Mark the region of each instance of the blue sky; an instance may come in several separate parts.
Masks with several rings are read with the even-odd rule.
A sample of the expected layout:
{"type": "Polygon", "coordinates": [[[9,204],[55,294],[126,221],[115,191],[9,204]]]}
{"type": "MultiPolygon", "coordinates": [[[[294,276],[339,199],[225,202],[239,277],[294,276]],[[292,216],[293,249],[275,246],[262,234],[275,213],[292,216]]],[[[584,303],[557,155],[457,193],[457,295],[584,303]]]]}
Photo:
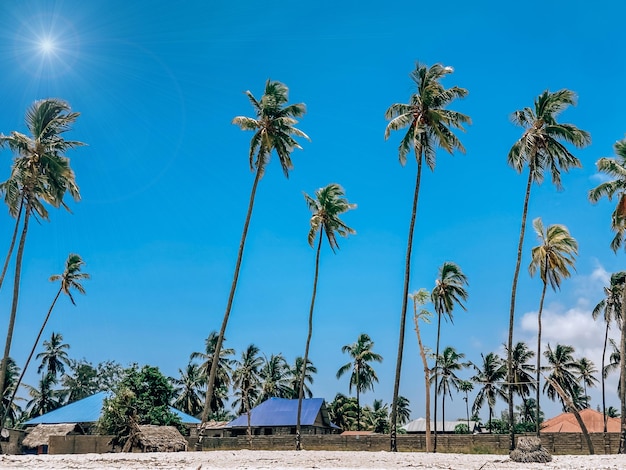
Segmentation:
{"type": "MultiPolygon", "coordinates": [[[[576,152],[584,167],[563,176],[564,191],[558,193],[550,183],[533,187],[528,218],[567,225],[581,247],[575,276],[547,298],[544,328],[545,342],[571,344],[599,367],[603,330],[589,316],[610,273],[624,268],[624,254],[609,251],[611,203],[588,204],[586,192],[600,181],[593,164],[599,157],[612,155],[612,143],[624,137],[624,37],[620,22],[626,8],[614,2],[530,1],[509,6],[494,1],[433,3],[414,2],[240,2],[4,1],[0,32],[1,85],[4,93],[0,131],[24,130],[24,112],[34,100],[59,96],[81,114],[70,136],[89,145],[69,153],[83,199],[71,207],[73,214],[53,211],[50,223],[33,224],[27,241],[22,292],[12,354],[21,364],[56,289],[46,278],[61,271],[69,251],[81,254],[92,277],[76,307],[62,299],[46,330],[62,332],[72,357],[156,365],[172,377],[186,365],[190,353],[202,349],[208,332],[220,327],[253,177],[247,159],[250,135],[230,124],[233,117],[253,113],[243,91],[259,96],[268,77],[288,85],[292,102],[306,102],[307,113],[298,126],[313,139],[292,155],[295,168],[287,181],[274,157],[259,187],[238,288],[227,336],[227,345],[239,351],[254,342],[267,354],[282,352],[290,362],[303,353],[315,255],[306,241],[310,216],[301,194],[336,181],[359,208],[343,218],[358,234],[342,241],[336,256],[327,249],[322,256],[311,357],[319,371],[312,390],[329,401],[338,392],[347,393],[347,379],[337,380],[334,373],[347,359],[339,349],[366,331],[385,361],[377,367],[380,383],[363,398],[391,400],[399,324],[405,247],[415,172],[414,157],[402,168],[396,158],[400,132],[384,141],[385,111],[391,103],[406,102],[414,89],[408,76],[416,61],[454,66],[444,85],[468,88],[469,96],[452,107],[471,116],[473,123],[461,137],[467,155],[438,153],[436,171],[424,173],[416,230],[411,290],[431,287],[443,261],[456,261],[470,279],[467,312],[456,310],[454,325],[443,325],[442,340],[478,363],[481,353],[501,352],[508,328],[508,308],[526,177],[506,166],[506,153],[522,131],[510,122],[510,113],[531,104],[543,90],[573,89],[580,104],[560,117],[592,133],[593,144],[576,152]],[[55,45],[47,54],[40,47],[47,38],[55,45]]],[[[527,234],[518,294],[515,339],[535,343],[535,317],[542,283],[528,276],[529,250],[536,242],[531,229],[527,234]]],[[[411,400],[414,419],[423,415],[422,375],[415,336],[409,320],[401,392],[411,400]]],[[[8,318],[10,288],[0,292],[1,318],[8,318]]],[[[7,247],[14,221],[6,214],[0,219],[7,247]]],[[[464,402],[456,396],[446,415],[464,415],[464,402]]],[[[436,327],[423,326],[424,342],[434,348],[436,327]]],[[[0,176],[7,177],[12,155],[4,150],[0,176]]],[[[608,402],[617,407],[613,376],[608,402]]],[[[599,403],[599,392],[593,391],[593,407],[599,403]]]]}

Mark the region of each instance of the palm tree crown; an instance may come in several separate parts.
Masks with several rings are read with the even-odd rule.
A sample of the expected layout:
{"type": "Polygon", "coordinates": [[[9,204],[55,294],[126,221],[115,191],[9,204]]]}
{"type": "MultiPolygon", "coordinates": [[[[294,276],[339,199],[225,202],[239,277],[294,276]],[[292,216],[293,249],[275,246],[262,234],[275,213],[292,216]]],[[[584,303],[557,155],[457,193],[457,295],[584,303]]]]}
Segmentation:
{"type": "Polygon", "coordinates": [[[530,275],[534,276],[537,271],[539,271],[542,281],[551,286],[553,290],[560,288],[561,280],[571,276],[569,268],[574,268],[575,262],[575,257],[578,253],[578,243],[570,234],[566,226],[558,224],[550,225],[545,231],[541,218],[537,218],[533,220],[533,226],[541,244],[533,248],[531,252],[532,259],[529,268],[530,275]]]}
{"type": "Polygon", "coordinates": [[[41,363],[37,370],[39,374],[45,369],[46,373],[52,375],[56,379],[57,375],[65,373],[65,366],[70,364],[67,351],[70,347],[68,343],[63,343],[63,337],[61,333],[56,333],[52,332],[50,340],[43,341],[44,351],[36,356],[36,359],[41,359],[41,363]]]}
{"type": "Polygon", "coordinates": [[[345,193],[343,189],[339,184],[332,183],[315,191],[315,199],[305,193],[304,197],[309,208],[313,213],[310,220],[310,228],[308,236],[308,242],[313,247],[316,235],[320,230],[325,234],[330,246],[333,251],[339,248],[336,237],[336,233],[344,237],[356,233],[353,229],[349,227],[339,218],[341,214],[356,208],[356,204],[349,203],[345,197],[345,193]]]}
{"type": "Polygon", "coordinates": [[[85,290],[79,281],[90,278],[90,274],[80,272],[85,263],[78,254],[70,254],[67,259],[65,265],[65,269],[63,273],[53,275],[48,279],[53,282],[58,281],[62,282],[60,288],[62,293],[66,294],[74,306],[76,304],[71,292],[74,289],[81,294],[85,294],[85,290]]]}
{"type": "Polygon", "coordinates": [[[441,267],[439,271],[439,277],[435,280],[436,284],[432,291],[431,298],[436,312],[440,315],[445,314],[447,319],[453,320],[452,313],[456,303],[464,310],[466,309],[463,302],[467,300],[468,294],[464,287],[468,284],[467,277],[464,275],[459,266],[451,262],[445,262],[441,267]]]}

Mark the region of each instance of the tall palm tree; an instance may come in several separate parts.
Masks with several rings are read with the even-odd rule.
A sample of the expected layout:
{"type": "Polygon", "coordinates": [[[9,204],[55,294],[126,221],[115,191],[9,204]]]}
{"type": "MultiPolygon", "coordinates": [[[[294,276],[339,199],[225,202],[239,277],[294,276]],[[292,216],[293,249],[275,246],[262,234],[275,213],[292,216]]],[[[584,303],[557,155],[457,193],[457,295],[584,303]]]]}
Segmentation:
{"type": "MultiPolygon", "coordinates": [[[[53,275],[48,279],[52,282],[56,281],[60,281],[60,286],[53,300],[32,347],[12,395],[11,401],[15,399],[15,395],[27,369],[52,312],[62,292],[68,296],[73,305],[76,305],[72,292],[73,289],[82,294],[85,294],[85,290],[80,281],[91,278],[89,274],[81,272],[84,262],[79,255],[70,253],[66,261],[64,273],[53,275]]],[[[54,341],[59,343],[63,340],[61,334],[55,335],[53,332],[50,342],[44,342],[44,345],[48,344],[48,351],[44,353],[40,353],[36,358],[44,358],[48,365],[48,371],[52,373],[56,377],[57,373],[64,373],[64,365],[70,365],[65,350],[70,346],[58,344],[53,345],[54,341]],[[60,351],[59,357],[50,356],[55,349],[60,351]]],[[[3,425],[5,415],[0,422],[0,427],[3,425]]],[[[40,373],[44,363],[37,369],[40,373]]]]}
{"type": "Polygon", "coordinates": [[[445,429],[445,398],[447,394],[452,400],[452,389],[458,391],[462,380],[455,374],[470,365],[468,363],[461,360],[465,358],[465,353],[459,353],[452,347],[448,345],[436,360],[435,370],[433,371],[435,377],[440,376],[441,380],[439,384],[435,389],[436,394],[442,395],[442,420],[445,429]]]}
{"type": "MultiPolygon", "coordinates": [[[[621,325],[622,299],[624,286],[618,282],[619,277],[611,276],[610,287],[604,287],[605,298],[600,301],[594,308],[592,312],[592,317],[596,320],[602,312],[603,314],[603,319],[605,323],[605,333],[604,338],[601,368],[604,372],[605,366],[606,351],[608,343],[610,325],[614,320],[618,326],[621,325]]],[[[605,382],[605,375],[603,372],[601,375],[602,401],[602,405],[604,420],[604,432],[607,432],[607,416],[606,405],[605,382]]]]}
{"type": "MultiPolygon", "coordinates": [[[[626,233],[626,138],[614,144],[615,158],[604,157],[599,159],[596,164],[598,171],[606,174],[614,179],[602,183],[590,191],[588,196],[591,202],[597,202],[605,195],[610,201],[617,196],[618,201],[611,217],[611,228],[616,233],[610,245],[613,251],[617,252],[623,244],[626,233]]],[[[626,354],[621,355],[620,370],[621,433],[619,453],[626,453],[626,354]]],[[[620,344],[622,349],[626,343],[626,302],[622,302],[621,309],[621,333],[620,344]]],[[[622,298],[626,299],[626,282],[622,282],[623,288],[622,298]]]]}
{"type": "Polygon", "coordinates": [[[397,399],[399,392],[410,276],[413,238],[421,178],[422,166],[424,161],[430,169],[434,171],[436,148],[440,147],[451,154],[456,150],[464,152],[464,147],[452,130],[464,130],[463,125],[471,123],[471,119],[466,115],[445,108],[457,98],[464,98],[468,93],[466,89],[458,87],[445,88],[439,81],[454,71],[452,67],[435,64],[429,67],[418,62],[414,70],[410,75],[416,86],[416,92],[410,96],[409,103],[395,103],[388,108],[384,116],[389,122],[385,130],[385,139],[389,138],[392,131],[409,127],[399,146],[399,159],[401,165],[405,166],[407,154],[413,149],[417,164],[416,180],[407,243],[399,337],[391,415],[390,438],[391,451],[397,451],[396,436],[397,399]]]}
{"type": "Polygon", "coordinates": [[[246,413],[248,421],[247,432],[248,439],[250,444],[252,436],[251,431],[250,412],[253,406],[257,401],[260,394],[260,370],[263,364],[263,359],[259,354],[260,350],[256,345],[251,344],[241,353],[241,359],[236,362],[236,367],[233,373],[233,385],[236,391],[235,394],[236,399],[233,403],[233,407],[239,406],[239,415],[246,413]]]}
{"type": "Polygon", "coordinates": [[[544,384],[543,390],[552,401],[558,396],[562,404],[564,411],[567,411],[567,404],[564,398],[558,392],[558,388],[554,386],[555,381],[563,391],[570,398],[576,396],[575,387],[578,383],[576,376],[578,369],[578,362],[573,358],[574,346],[557,344],[554,351],[548,343],[547,349],[544,353],[548,363],[546,370],[550,371],[549,381],[544,384]]]}
{"type": "MultiPolygon", "coordinates": [[[[540,413],[540,393],[541,355],[542,314],[545,296],[548,284],[555,291],[560,288],[562,279],[571,277],[570,268],[575,269],[575,257],[578,253],[578,243],[570,234],[566,226],[558,224],[550,225],[545,230],[542,221],[539,217],[533,220],[533,227],[541,245],[534,247],[531,252],[531,262],[529,266],[529,272],[532,277],[539,271],[543,285],[537,318],[538,326],[536,365],[536,395],[537,407],[536,412],[540,413]]],[[[539,438],[540,429],[538,413],[536,419],[536,434],[539,438]]]]}
{"type": "Polygon", "coordinates": [[[350,371],[349,391],[352,392],[353,385],[356,391],[357,407],[357,430],[360,430],[360,393],[374,389],[374,383],[379,381],[371,362],[382,362],[382,356],[372,351],[374,343],[368,335],[363,333],[358,336],[356,343],[342,346],[342,352],[350,355],[351,361],[340,367],[336,374],[337,380],[350,371]]]}
{"type": "MultiPolygon", "coordinates": [[[[436,280],[435,286],[431,294],[431,299],[438,317],[437,322],[437,334],[435,359],[438,360],[440,356],[439,352],[441,320],[443,314],[446,320],[453,321],[452,313],[456,304],[466,311],[463,301],[467,300],[468,294],[464,287],[468,285],[467,277],[464,274],[459,266],[451,262],[444,262],[439,271],[439,276],[436,280]]],[[[434,417],[435,423],[433,452],[437,451],[437,400],[435,400],[434,409],[434,417]]],[[[436,391],[438,388],[438,368],[436,363],[434,370],[434,382],[436,391]]]]}
{"type": "Polygon", "coordinates": [[[302,372],[304,369],[303,391],[303,395],[309,398],[313,398],[313,393],[307,384],[312,385],[314,381],[313,375],[317,373],[317,369],[310,360],[307,360],[306,368],[303,367],[303,357],[299,356],[295,360],[294,364],[289,371],[289,386],[291,390],[290,398],[297,398],[299,394],[299,389],[301,380],[302,372]]]}
{"type": "Polygon", "coordinates": [[[273,354],[268,358],[264,356],[263,364],[260,371],[259,376],[261,383],[261,393],[259,399],[259,403],[264,401],[272,397],[286,398],[290,398],[293,392],[289,385],[290,368],[282,354],[273,354]]]}
{"type": "MultiPolygon", "coordinates": [[[[219,360],[216,362],[217,366],[214,384],[214,391],[210,407],[213,412],[218,412],[224,408],[225,402],[231,382],[232,368],[235,362],[232,358],[235,352],[233,348],[221,348],[219,354],[219,360]]],[[[216,352],[216,348],[218,340],[218,332],[212,331],[205,340],[205,348],[204,352],[193,352],[190,356],[190,360],[199,360],[200,372],[203,378],[204,383],[207,383],[210,372],[216,352]]],[[[226,341],[225,337],[222,341],[226,341]]]]}
{"type": "Polygon", "coordinates": [[[493,411],[497,398],[501,398],[506,402],[508,398],[502,383],[507,375],[506,363],[496,354],[491,352],[486,355],[481,354],[482,364],[480,367],[473,364],[472,365],[477,373],[470,379],[480,387],[472,407],[472,413],[477,414],[486,402],[489,409],[489,428],[491,433],[491,423],[493,415],[493,411]]]}
{"type": "MultiPolygon", "coordinates": [[[[558,115],[568,107],[575,104],[575,94],[569,90],[563,89],[556,92],[545,91],[535,99],[533,108],[529,107],[513,112],[512,121],[524,129],[522,136],[514,144],[510,150],[507,159],[510,165],[520,174],[527,166],[529,171],[523,206],[520,233],[517,250],[517,256],[512,285],[509,318],[509,326],[507,346],[508,350],[507,361],[508,381],[512,382],[513,377],[512,360],[516,291],[521,264],[522,252],[531,188],[533,183],[542,184],[545,170],[550,170],[552,182],[558,189],[562,189],[561,172],[581,166],[580,162],[562,143],[568,143],[580,148],[590,144],[590,135],[576,126],[557,122],[558,115]]],[[[513,389],[509,387],[509,410],[510,451],[514,449],[515,445],[513,418],[513,389]]]]}
{"type": "Polygon", "coordinates": [[[7,146],[16,154],[9,179],[0,186],[0,193],[5,194],[5,200],[9,199],[13,201],[8,205],[20,208],[16,216],[16,227],[20,224],[19,211],[23,220],[16,256],[12,300],[2,364],[0,368],[0,397],[4,394],[4,379],[10,351],[18,305],[22,265],[25,243],[31,214],[48,221],[48,213],[43,202],[57,208],[61,206],[68,208],[63,199],[67,191],[76,200],[80,199],[79,189],[76,184],[74,174],[64,153],[73,148],[83,145],[81,142],[65,140],[62,134],[70,130],[79,113],[72,112],[68,103],[57,99],[46,99],[34,103],[26,112],[26,124],[31,136],[14,131],[8,136],[0,134],[0,146],[7,146]]]}
{"type": "Polygon", "coordinates": [[[424,323],[429,323],[432,316],[431,312],[423,308],[418,311],[418,305],[422,306],[428,302],[430,294],[426,289],[422,288],[411,294],[411,299],[413,300],[415,329],[423,367],[425,386],[425,434],[426,452],[431,452],[430,409],[430,369],[427,361],[426,352],[421,339],[419,324],[420,318],[424,323]]]}
{"type": "Polygon", "coordinates": [[[315,191],[315,199],[304,193],[305,200],[312,213],[310,220],[310,229],[308,233],[308,242],[310,246],[314,247],[316,235],[317,241],[313,286],[308,319],[308,331],[302,365],[303,370],[300,376],[300,383],[298,389],[298,402],[296,428],[296,450],[301,450],[301,417],[302,401],[304,394],[305,366],[308,362],[310,343],[312,335],[314,306],[315,304],[319,271],[319,264],[322,242],[325,235],[332,252],[338,249],[337,234],[344,237],[357,233],[341,220],[340,216],[350,210],[357,207],[347,201],[343,188],[338,184],[332,183],[315,191]]]}
{"type": "MultiPolygon", "coordinates": [[[[287,178],[290,170],[294,168],[291,159],[291,152],[296,148],[301,148],[294,136],[309,139],[305,133],[295,127],[298,119],[306,113],[306,106],[302,103],[288,105],[288,88],[280,82],[267,80],[263,96],[258,101],[249,90],[246,94],[255,112],[255,117],[238,116],[233,119],[233,123],[243,129],[255,132],[251,138],[249,156],[250,168],[255,174],[237,257],[232,283],[222,323],[215,348],[215,354],[219,357],[237,285],[244,248],[258,184],[264,173],[272,152],[276,151],[284,174],[287,178]]],[[[205,422],[211,410],[218,365],[216,361],[210,368],[204,409],[201,422],[205,422]]]]}
{"type": "Polygon", "coordinates": [[[203,389],[206,383],[206,377],[202,374],[200,365],[190,361],[184,370],[179,369],[180,378],[172,380],[174,387],[176,398],[172,405],[183,412],[196,417],[202,413],[204,401],[204,393],[203,389]]]}
{"type": "Polygon", "coordinates": [[[472,381],[462,380],[459,384],[459,390],[465,394],[464,398],[463,398],[466,404],[466,412],[468,432],[472,431],[470,427],[469,401],[468,394],[472,391],[474,387],[472,381]]]}
{"type": "MultiPolygon", "coordinates": [[[[514,347],[514,350],[512,355],[513,359],[514,380],[512,385],[514,388],[514,392],[524,400],[530,395],[531,391],[537,388],[535,380],[532,375],[536,368],[528,362],[534,357],[535,353],[529,349],[527,344],[523,342],[517,342],[514,347]]],[[[506,344],[504,346],[506,352],[506,344]]]]}

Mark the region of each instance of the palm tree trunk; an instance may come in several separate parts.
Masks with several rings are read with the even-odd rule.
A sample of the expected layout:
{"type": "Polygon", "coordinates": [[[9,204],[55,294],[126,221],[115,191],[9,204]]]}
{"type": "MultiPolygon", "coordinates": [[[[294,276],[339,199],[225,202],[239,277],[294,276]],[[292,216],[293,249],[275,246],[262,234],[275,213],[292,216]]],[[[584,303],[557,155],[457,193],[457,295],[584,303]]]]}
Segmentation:
{"type": "Polygon", "coordinates": [[[396,425],[397,419],[397,402],[399,394],[400,378],[401,372],[404,341],[406,317],[411,265],[411,258],[415,221],[416,217],[421,176],[422,162],[422,156],[416,147],[417,165],[417,172],[411,217],[408,236],[405,266],[402,306],[401,313],[397,360],[396,366],[390,422],[390,450],[397,453],[396,425]]]}
{"type": "Polygon", "coordinates": [[[3,427],[9,410],[15,398],[18,389],[24,376],[27,369],[48,321],[52,311],[62,291],[60,287],[49,309],[28,357],[15,386],[11,397],[8,403],[0,422],[0,429],[3,427]]]}
{"type": "Polygon", "coordinates": [[[468,401],[468,393],[466,390],[466,395],[465,399],[466,403],[467,424],[468,428],[468,432],[471,433],[470,426],[469,406],[468,401]]]}
{"type": "Polygon", "coordinates": [[[205,423],[211,410],[211,403],[214,392],[214,387],[221,349],[231,309],[238,280],[248,229],[252,213],[257,188],[261,175],[261,168],[260,165],[257,169],[250,196],[249,203],[238,252],[236,264],[228,300],[221,327],[218,337],[214,353],[214,358],[211,365],[208,381],[204,407],[201,419],[202,423],[205,423]]]}
{"type": "MultiPolygon", "coordinates": [[[[542,313],[547,285],[546,281],[544,280],[543,285],[538,314],[538,330],[536,372],[536,436],[540,438],[540,386],[541,364],[541,346],[542,324],[542,313]]],[[[547,270],[547,259],[546,261],[546,272],[547,270]]]]}
{"type": "Polygon", "coordinates": [[[19,228],[19,223],[20,223],[23,206],[23,200],[21,200],[16,222],[11,241],[9,249],[3,267],[2,272],[0,275],[0,289],[1,289],[8,267],[16,241],[19,228]]]}
{"type": "Polygon", "coordinates": [[[626,299],[626,283],[625,281],[622,296],[621,308],[622,318],[622,323],[620,341],[620,391],[621,413],[620,419],[621,421],[621,428],[620,441],[618,453],[622,454],[626,452],[626,369],[626,299]]]}
{"type": "Polygon", "coordinates": [[[419,348],[424,370],[425,388],[425,415],[426,419],[425,426],[425,432],[426,452],[431,452],[430,417],[430,373],[424,348],[421,339],[417,314],[417,309],[414,304],[414,314],[415,328],[417,336],[419,348]]]}
{"type": "Polygon", "coordinates": [[[507,366],[508,397],[509,431],[510,439],[510,443],[509,447],[511,451],[515,449],[514,414],[513,391],[513,366],[512,362],[514,321],[515,309],[516,291],[521,263],[523,243],[524,239],[529,200],[533,178],[533,166],[531,161],[529,168],[529,174],[524,201],[521,225],[517,254],[516,264],[512,286],[510,308],[508,340],[507,366]]]}
{"type": "Polygon", "coordinates": [[[605,360],[606,349],[608,341],[609,326],[609,322],[607,320],[606,324],[604,341],[602,357],[601,377],[602,395],[603,420],[603,432],[606,433],[607,431],[607,416],[606,412],[605,389],[605,378],[604,374],[605,360]]]}
{"type": "Polygon", "coordinates": [[[444,392],[442,396],[442,433],[446,434],[445,433],[445,401],[446,391],[444,386],[444,392]]]}
{"type": "Polygon", "coordinates": [[[13,296],[7,335],[3,357],[2,364],[0,368],[0,397],[4,397],[4,387],[7,368],[16,316],[18,304],[20,283],[22,263],[25,243],[29,222],[31,207],[30,202],[27,202],[24,218],[24,222],[21,235],[16,258],[15,273],[14,281],[13,296]]]}
{"type": "Polygon", "coordinates": [[[357,431],[361,431],[360,424],[360,389],[359,376],[360,372],[359,367],[357,362],[356,373],[357,371],[356,378],[357,383],[356,386],[357,410],[357,431]]]}
{"type": "Polygon", "coordinates": [[[314,280],[308,322],[308,332],[299,383],[298,400],[296,431],[296,450],[301,450],[301,420],[302,402],[304,394],[304,382],[305,378],[313,326],[313,316],[319,272],[319,263],[322,241],[323,230],[320,229],[318,244],[316,252],[314,280]]]}
{"type": "Polygon", "coordinates": [[[442,314],[438,313],[438,321],[437,332],[436,347],[435,366],[434,370],[435,372],[434,376],[435,380],[434,387],[435,398],[434,403],[434,441],[433,452],[437,452],[437,399],[436,401],[438,382],[438,363],[439,355],[440,337],[441,315],[442,314]]]}

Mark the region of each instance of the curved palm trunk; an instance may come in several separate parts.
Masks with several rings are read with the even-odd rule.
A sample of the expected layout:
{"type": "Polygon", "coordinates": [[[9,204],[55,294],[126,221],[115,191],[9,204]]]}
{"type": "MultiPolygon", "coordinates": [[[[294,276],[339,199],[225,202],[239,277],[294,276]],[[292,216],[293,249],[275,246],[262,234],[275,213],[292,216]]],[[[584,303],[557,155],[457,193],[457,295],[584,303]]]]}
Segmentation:
{"type": "Polygon", "coordinates": [[[0,397],[4,397],[4,387],[7,367],[10,351],[18,304],[20,283],[22,263],[25,243],[29,222],[31,207],[29,202],[27,202],[24,218],[24,222],[21,235],[16,258],[15,272],[12,303],[9,322],[2,363],[0,370],[0,397]]]}
{"type": "Polygon", "coordinates": [[[214,392],[214,387],[221,349],[236,289],[246,240],[249,225],[254,204],[255,196],[257,188],[261,175],[261,166],[257,169],[250,196],[249,204],[245,220],[234,273],[228,300],[221,327],[218,337],[208,379],[207,390],[203,412],[201,418],[202,423],[206,422],[208,415],[211,410],[211,403],[214,392]]]}
{"type": "MultiPolygon", "coordinates": [[[[544,280],[538,314],[538,329],[537,350],[536,373],[536,436],[540,437],[540,386],[541,364],[541,346],[542,324],[542,313],[547,285],[547,284],[544,280]]],[[[546,261],[546,272],[547,270],[547,259],[546,261]]]]}
{"type": "Polygon", "coordinates": [[[609,322],[606,322],[605,334],[604,341],[602,357],[601,379],[602,393],[602,398],[603,420],[603,432],[606,433],[607,431],[607,416],[606,412],[605,389],[605,379],[604,375],[605,359],[606,349],[608,341],[609,326],[609,322]]]}
{"type": "Polygon", "coordinates": [[[0,275],[0,290],[2,286],[4,281],[4,280],[13,251],[17,237],[19,229],[19,225],[21,218],[23,207],[23,201],[21,201],[17,217],[15,226],[9,248],[2,271],[0,275]]]}
{"type": "Polygon", "coordinates": [[[424,348],[421,339],[417,314],[417,309],[414,304],[414,314],[415,328],[423,366],[424,370],[425,386],[425,416],[426,420],[425,425],[425,432],[426,452],[431,452],[430,417],[430,373],[424,348]]]}
{"type": "Polygon", "coordinates": [[[50,307],[31,350],[24,366],[19,377],[7,406],[3,415],[0,422],[0,428],[3,427],[10,408],[15,398],[18,389],[20,385],[35,351],[39,341],[41,337],[46,326],[53,309],[62,291],[62,288],[60,288],[57,293],[50,307]]]}
{"type": "Polygon", "coordinates": [[[626,444],[626,351],[625,347],[626,343],[626,283],[625,281],[622,296],[621,310],[622,312],[622,321],[620,341],[620,391],[621,413],[620,419],[621,421],[621,428],[620,441],[618,453],[622,454],[626,452],[625,446],[626,444]]]}
{"type": "Polygon", "coordinates": [[[433,452],[437,452],[437,399],[436,401],[438,382],[438,362],[439,356],[440,336],[441,316],[438,312],[438,319],[437,336],[436,345],[435,368],[435,380],[434,389],[435,393],[434,408],[434,439],[433,452]]]}
{"type": "Polygon", "coordinates": [[[397,404],[399,393],[400,380],[404,342],[407,304],[410,278],[411,258],[415,221],[416,217],[421,176],[422,164],[422,159],[421,152],[416,151],[417,159],[417,173],[413,201],[412,211],[409,229],[406,255],[402,305],[401,312],[399,341],[393,393],[390,421],[390,450],[397,453],[396,425],[397,421],[397,404]]]}
{"type": "Polygon", "coordinates": [[[308,332],[299,383],[296,429],[296,450],[301,450],[301,419],[302,403],[304,392],[304,382],[306,373],[306,369],[308,361],[308,357],[313,326],[313,316],[319,272],[319,261],[321,249],[323,231],[320,229],[318,244],[316,252],[314,280],[309,314],[308,323],[308,332]]]}
{"type": "Polygon", "coordinates": [[[531,164],[529,167],[529,174],[524,201],[521,225],[520,234],[518,245],[516,265],[513,279],[511,295],[509,323],[508,340],[507,366],[508,396],[509,429],[510,441],[510,450],[514,450],[515,446],[514,420],[513,385],[513,366],[512,361],[514,321],[515,309],[516,291],[521,263],[523,243],[524,239],[529,199],[531,190],[533,169],[531,164]]]}

